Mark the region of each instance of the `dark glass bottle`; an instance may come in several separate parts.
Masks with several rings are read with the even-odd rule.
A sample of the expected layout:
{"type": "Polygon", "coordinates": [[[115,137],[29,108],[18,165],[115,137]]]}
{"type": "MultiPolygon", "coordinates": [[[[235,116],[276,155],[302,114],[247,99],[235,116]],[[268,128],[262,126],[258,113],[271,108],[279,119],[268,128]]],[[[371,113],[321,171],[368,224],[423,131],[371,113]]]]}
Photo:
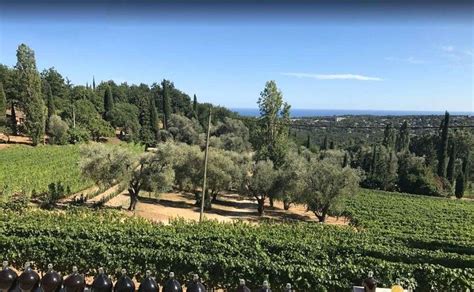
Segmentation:
{"type": "Polygon", "coordinates": [[[14,288],[15,285],[18,278],[18,277],[17,273],[8,267],[8,262],[4,260],[2,269],[0,272],[0,291],[2,292],[6,292],[14,288]]]}
{"type": "Polygon", "coordinates": [[[64,292],[83,292],[85,287],[85,280],[83,276],[78,273],[78,269],[75,265],[72,270],[72,274],[67,277],[64,281],[64,292]]]}
{"type": "Polygon", "coordinates": [[[92,292],[112,292],[113,285],[111,280],[105,273],[103,268],[99,268],[99,269],[98,273],[93,282],[91,288],[92,292]]]}
{"type": "Polygon", "coordinates": [[[205,287],[199,280],[199,277],[196,273],[193,277],[193,280],[189,283],[186,291],[189,292],[206,292],[206,288],[205,287]]]}
{"type": "Polygon", "coordinates": [[[122,269],[121,274],[122,272],[122,274],[116,283],[114,287],[114,292],[134,292],[135,290],[135,285],[131,278],[127,276],[127,273],[125,269],[122,269]]]}
{"type": "Polygon", "coordinates": [[[377,285],[376,281],[373,277],[373,273],[371,270],[368,274],[368,277],[363,281],[362,286],[364,287],[364,291],[367,292],[375,292],[376,290],[377,285]]]}
{"type": "Polygon", "coordinates": [[[145,276],[145,277],[141,282],[138,291],[141,292],[159,292],[159,286],[155,280],[151,275],[151,271],[147,270],[145,276]]]}
{"type": "Polygon", "coordinates": [[[28,291],[37,291],[39,287],[40,278],[38,274],[39,273],[37,273],[31,269],[30,262],[26,262],[25,265],[25,269],[20,275],[18,278],[18,286],[20,290],[25,292],[28,291]]]}
{"type": "Polygon", "coordinates": [[[182,288],[180,283],[173,277],[175,277],[174,272],[170,272],[169,277],[169,278],[164,284],[162,292],[182,292],[182,288]]]}
{"type": "Polygon", "coordinates": [[[272,292],[272,290],[270,289],[268,281],[264,281],[262,285],[262,288],[258,291],[261,292],[272,292]]]}
{"type": "Polygon", "coordinates": [[[239,281],[239,285],[236,291],[237,292],[251,292],[251,291],[246,285],[246,283],[244,279],[240,279],[239,281]]]}
{"type": "Polygon", "coordinates": [[[60,274],[53,270],[53,265],[49,263],[47,272],[42,278],[40,284],[41,290],[44,292],[60,292],[63,281],[62,277],[60,274]]]}

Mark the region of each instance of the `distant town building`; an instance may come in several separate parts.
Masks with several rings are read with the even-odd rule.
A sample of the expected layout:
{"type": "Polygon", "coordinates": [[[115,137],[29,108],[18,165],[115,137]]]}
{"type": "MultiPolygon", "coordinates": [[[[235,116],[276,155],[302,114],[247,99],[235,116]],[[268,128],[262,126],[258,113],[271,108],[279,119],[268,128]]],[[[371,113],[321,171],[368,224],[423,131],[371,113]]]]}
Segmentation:
{"type": "MultiPolygon", "coordinates": [[[[20,110],[16,108],[15,107],[16,123],[18,125],[23,125],[25,121],[25,114],[20,110]]],[[[6,111],[6,115],[7,119],[11,119],[12,114],[11,112],[11,108],[8,108],[6,111]]]]}

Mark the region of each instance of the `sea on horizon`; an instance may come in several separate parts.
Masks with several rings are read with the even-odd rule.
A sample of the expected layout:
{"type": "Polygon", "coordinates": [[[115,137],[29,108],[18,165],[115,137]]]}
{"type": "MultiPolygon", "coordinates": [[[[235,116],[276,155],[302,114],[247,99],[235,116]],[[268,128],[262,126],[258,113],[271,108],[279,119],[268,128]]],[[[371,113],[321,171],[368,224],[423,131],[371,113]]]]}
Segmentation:
{"type": "MultiPolygon", "coordinates": [[[[300,117],[333,116],[363,115],[380,116],[403,116],[426,115],[444,115],[445,111],[424,111],[408,110],[404,111],[400,110],[362,110],[328,109],[291,109],[290,113],[291,117],[296,118],[300,117]]],[[[254,117],[260,115],[258,108],[229,108],[233,111],[238,113],[239,115],[244,116],[254,117]]],[[[456,115],[473,116],[474,112],[465,111],[467,112],[452,111],[454,112],[448,112],[452,115],[456,115]]]]}

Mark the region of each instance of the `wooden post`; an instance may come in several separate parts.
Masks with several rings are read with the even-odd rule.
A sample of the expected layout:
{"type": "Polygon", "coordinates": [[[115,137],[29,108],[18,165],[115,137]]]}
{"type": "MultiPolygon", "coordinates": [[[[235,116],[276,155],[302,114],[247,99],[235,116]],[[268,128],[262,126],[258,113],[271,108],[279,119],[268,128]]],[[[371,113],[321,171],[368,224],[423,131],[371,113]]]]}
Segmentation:
{"type": "Polygon", "coordinates": [[[204,162],[204,168],[203,183],[201,199],[201,206],[200,213],[199,222],[202,222],[204,213],[205,196],[206,190],[207,169],[208,154],[209,146],[210,131],[211,123],[211,107],[209,107],[209,112],[208,125],[206,143],[205,153],[204,162]]]}

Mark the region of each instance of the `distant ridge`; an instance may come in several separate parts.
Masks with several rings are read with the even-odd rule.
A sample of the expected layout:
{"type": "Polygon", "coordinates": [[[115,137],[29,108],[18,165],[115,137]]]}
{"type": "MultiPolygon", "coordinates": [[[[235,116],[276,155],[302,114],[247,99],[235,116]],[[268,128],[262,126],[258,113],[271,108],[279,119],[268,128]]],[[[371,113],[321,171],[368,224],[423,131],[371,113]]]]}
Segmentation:
{"type": "MultiPolygon", "coordinates": [[[[443,115],[445,111],[423,111],[409,110],[405,111],[397,110],[356,110],[334,109],[291,109],[291,117],[303,117],[326,116],[335,116],[358,115],[386,116],[402,116],[425,115],[443,115]]],[[[259,116],[259,110],[256,108],[229,108],[232,110],[243,116],[259,116]]],[[[454,111],[450,112],[451,115],[455,115],[474,116],[474,112],[464,111],[466,112],[454,111]]]]}

